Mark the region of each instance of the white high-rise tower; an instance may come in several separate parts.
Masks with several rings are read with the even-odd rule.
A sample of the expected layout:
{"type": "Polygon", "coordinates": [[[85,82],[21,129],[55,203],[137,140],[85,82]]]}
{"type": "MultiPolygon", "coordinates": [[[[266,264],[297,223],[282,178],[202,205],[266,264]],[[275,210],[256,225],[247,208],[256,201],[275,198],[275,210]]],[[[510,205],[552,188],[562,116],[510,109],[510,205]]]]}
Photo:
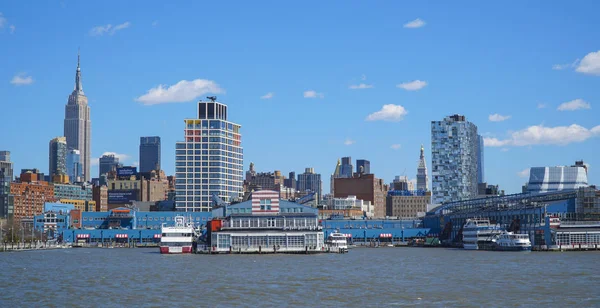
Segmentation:
{"type": "Polygon", "coordinates": [[[420,159],[417,171],[417,190],[428,191],[428,181],[427,168],[425,159],[424,154],[424,148],[422,144],[421,146],[420,155],[420,159]]]}
{"type": "Polygon", "coordinates": [[[241,143],[240,125],[229,121],[227,115],[228,107],[216,101],[216,97],[208,97],[209,101],[198,101],[197,117],[190,119],[185,119],[184,140],[176,143],[176,207],[178,211],[199,211],[206,212],[211,210],[213,204],[212,197],[216,195],[226,202],[230,202],[243,197],[243,150],[241,143]]]}
{"type": "Polygon", "coordinates": [[[82,167],[83,179],[89,182],[91,178],[90,167],[91,143],[91,132],[90,109],[87,98],[84,94],[81,81],[80,57],[78,52],[78,62],[76,72],[75,88],[69,97],[67,105],[65,107],[64,132],[67,143],[67,149],[80,150],[80,162],[82,167]]]}

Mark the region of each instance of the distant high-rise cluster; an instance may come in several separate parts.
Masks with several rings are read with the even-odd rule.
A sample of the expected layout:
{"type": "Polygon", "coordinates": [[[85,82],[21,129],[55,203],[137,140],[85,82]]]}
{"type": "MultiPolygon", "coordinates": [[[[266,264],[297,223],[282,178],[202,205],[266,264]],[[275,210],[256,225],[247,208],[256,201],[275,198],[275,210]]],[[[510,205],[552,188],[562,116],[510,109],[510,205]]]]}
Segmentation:
{"type": "Polygon", "coordinates": [[[226,202],[239,199],[243,196],[243,150],[241,144],[240,125],[229,121],[227,115],[228,107],[216,101],[216,97],[209,97],[209,101],[202,101],[198,103],[197,119],[185,119],[185,132],[184,141],[176,143],[176,208],[180,211],[210,211],[212,207],[212,196],[216,195],[226,202]]]}
{"type": "Polygon", "coordinates": [[[90,181],[91,177],[90,168],[91,142],[91,130],[90,109],[87,98],[84,93],[82,87],[79,54],[76,72],[75,88],[69,97],[67,105],[65,106],[64,135],[66,137],[67,149],[75,149],[80,151],[80,160],[82,167],[84,181],[90,181]]]}
{"type": "Polygon", "coordinates": [[[480,178],[480,169],[484,169],[480,161],[484,150],[480,146],[481,139],[478,133],[476,125],[466,120],[465,116],[459,115],[453,115],[445,118],[441,121],[431,121],[432,137],[432,194],[434,203],[441,203],[464,200],[476,197],[478,192],[478,182],[480,178]]]}

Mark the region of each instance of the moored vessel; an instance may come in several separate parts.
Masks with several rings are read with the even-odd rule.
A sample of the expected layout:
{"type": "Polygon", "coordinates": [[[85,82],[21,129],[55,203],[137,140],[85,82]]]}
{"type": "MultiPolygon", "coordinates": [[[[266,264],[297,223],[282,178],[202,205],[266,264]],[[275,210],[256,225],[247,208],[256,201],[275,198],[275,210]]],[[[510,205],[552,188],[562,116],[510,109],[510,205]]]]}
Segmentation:
{"type": "Polygon", "coordinates": [[[463,247],[467,250],[484,250],[494,246],[494,238],[503,232],[502,228],[499,225],[491,224],[488,219],[483,219],[476,218],[472,219],[468,219],[463,227],[463,247]]]}
{"type": "Polygon", "coordinates": [[[532,245],[528,235],[526,234],[516,234],[512,232],[504,232],[498,235],[494,241],[495,242],[494,249],[502,251],[531,251],[532,245]]]}
{"type": "Polygon", "coordinates": [[[173,254],[192,253],[193,239],[194,230],[192,224],[187,222],[184,216],[176,216],[174,219],[174,226],[167,226],[164,223],[161,228],[160,253],[163,254],[173,254]]]}
{"type": "Polygon", "coordinates": [[[334,232],[329,235],[326,241],[325,246],[327,247],[328,251],[332,252],[347,253],[348,251],[348,235],[337,232],[334,232]]]}

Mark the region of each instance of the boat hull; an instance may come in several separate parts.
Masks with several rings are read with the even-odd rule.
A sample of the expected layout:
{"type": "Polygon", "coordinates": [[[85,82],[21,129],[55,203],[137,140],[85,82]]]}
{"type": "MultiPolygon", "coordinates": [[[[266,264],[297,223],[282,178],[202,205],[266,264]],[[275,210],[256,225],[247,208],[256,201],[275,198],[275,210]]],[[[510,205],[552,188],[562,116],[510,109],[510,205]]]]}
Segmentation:
{"type": "Polygon", "coordinates": [[[496,249],[494,250],[501,251],[531,251],[533,247],[529,246],[498,246],[494,248],[496,249]]]}
{"type": "Polygon", "coordinates": [[[465,243],[464,245],[463,243],[463,248],[466,250],[479,250],[479,249],[477,244],[469,244],[465,243]]]}
{"type": "Polygon", "coordinates": [[[187,254],[192,253],[192,246],[168,247],[170,246],[161,246],[160,249],[160,253],[163,254],[187,254]]]}

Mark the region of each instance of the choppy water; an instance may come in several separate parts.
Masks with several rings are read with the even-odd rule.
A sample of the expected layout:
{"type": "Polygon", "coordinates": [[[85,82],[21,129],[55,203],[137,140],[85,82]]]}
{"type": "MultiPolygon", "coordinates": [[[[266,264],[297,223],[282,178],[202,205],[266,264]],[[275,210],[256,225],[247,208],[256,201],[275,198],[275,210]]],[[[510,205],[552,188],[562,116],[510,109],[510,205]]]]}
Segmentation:
{"type": "Polygon", "coordinates": [[[76,306],[82,307],[143,306],[159,307],[170,306],[206,307],[255,306],[365,306],[492,306],[574,306],[587,307],[600,306],[600,252],[536,253],[466,251],[451,249],[395,248],[365,249],[352,249],[349,254],[299,255],[160,255],[156,249],[76,249],[6,253],[0,253],[0,307],[44,306],[53,307],[76,306]]]}

